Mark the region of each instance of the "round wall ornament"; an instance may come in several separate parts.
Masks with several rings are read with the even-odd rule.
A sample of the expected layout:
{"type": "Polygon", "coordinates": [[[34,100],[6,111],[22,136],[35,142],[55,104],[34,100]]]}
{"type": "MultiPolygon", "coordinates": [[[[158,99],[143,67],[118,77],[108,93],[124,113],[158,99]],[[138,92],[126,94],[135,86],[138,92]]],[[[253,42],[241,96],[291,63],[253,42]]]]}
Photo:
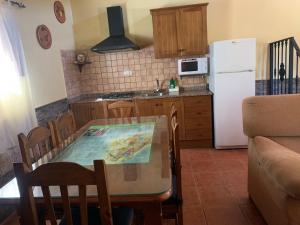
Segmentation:
{"type": "Polygon", "coordinates": [[[39,25],[36,30],[36,33],[37,39],[40,45],[43,49],[49,49],[51,47],[52,43],[52,39],[51,34],[49,28],[45,25],[39,25]]]}
{"type": "Polygon", "coordinates": [[[87,57],[84,53],[80,53],[76,55],[76,59],[78,62],[79,63],[85,63],[87,59],[87,57]]]}
{"type": "Polygon", "coordinates": [[[64,23],[66,20],[65,10],[63,5],[61,1],[55,1],[54,4],[54,13],[57,19],[60,23],[64,23]]]}

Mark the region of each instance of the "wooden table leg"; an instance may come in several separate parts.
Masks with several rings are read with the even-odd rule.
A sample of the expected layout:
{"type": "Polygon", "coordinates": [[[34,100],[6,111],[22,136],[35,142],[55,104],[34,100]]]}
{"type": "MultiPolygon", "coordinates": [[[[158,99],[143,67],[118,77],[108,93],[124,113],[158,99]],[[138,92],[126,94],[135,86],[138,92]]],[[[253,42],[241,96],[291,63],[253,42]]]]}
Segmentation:
{"type": "Polygon", "coordinates": [[[144,210],[144,225],[162,225],[162,218],[161,203],[159,202],[155,202],[151,203],[146,203],[144,210]]]}

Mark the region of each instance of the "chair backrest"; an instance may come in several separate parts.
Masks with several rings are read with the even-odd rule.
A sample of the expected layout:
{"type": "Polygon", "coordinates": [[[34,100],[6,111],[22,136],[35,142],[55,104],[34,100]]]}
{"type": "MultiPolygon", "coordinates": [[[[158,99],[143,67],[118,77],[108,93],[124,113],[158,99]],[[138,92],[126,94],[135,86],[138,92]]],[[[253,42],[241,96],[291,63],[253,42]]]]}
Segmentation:
{"type": "Polygon", "coordinates": [[[126,118],[130,117],[135,116],[138,114],[136,106],[134,102],[126,101],[118,101],[110,104],[106,103],[107,105],[106,107],[104,104],[104,113],[107,119],[109,116],[109,112],[112,112],[114,118],[126,118]]]}
{"type": "MultiPolygon", "coordinates": [[[[173,137],[174,139],[172,132],[173,134],[172,123],[172,119],[175,118],[176,118],[176,123],[177,121],[177,111],[178,113],[176,106],[173,104],[172,104],[170,112],[170,119],[169,117],[170,123],[170,130],[172,135],[170,135],[170,147],[171,151],[174,151],[174,142],[173,137]]],[[[176,153],[171,153],[174,154],[176,153]]]]}
{"type": "Polygon", "coordinates": [[[178,111],[177,110],[176,106],[173,104],[172,103],[170,114],[170,118],[176,117],[177,118],[178,111]]]}
{"type": "Polygon", "coordinates": [[[177,121],[177,117],[172,117],[171,122],[172,133],[173,149],[173,153],[175,164],[175,170],[177,186],[177,195],[181,200],[182,198],[182,188],[181,169],[181,157],[180,150],[179,131],[179,125],[177,121]]]}
{"type": "Polygon", "coordinates": [[[87,198],[87,185],[96,185],[98,193],[99,213],[103,225],[112,225],[112,214],[110,200],[107,185],[105,163],[103,160],[94,161],[94,171],[93,171],[74,163],[66,162],[48,163],[40,166],[36,169],[32,171],[23,163],[15,163],[14,168],[20,192],[20,211],[22,224],[38,225],[38,217],[37,210],[33,193],[33,187],[41,187],[44,201],[47,212],[47,217],[50,221],[52,225],[57,225],[57,219],[55,215],[50,186],[53,188],[58,186],[60,189],[65,221],[67,225],[73,225],[70,203],[70,197],[68,191],[68,186],[78,186],[79,193],[78,200],[80,204],[80,224],[84,225],[88,225],[87,198]]]}
{"type": "Polygon", "coordinates": [[[55,140],[54,134],[52,131],[45,127],[36,127],[29,132],[27,136],[22,133],[21,132],[18,136],[19,144],[21,152],[22,159],[24,163],[26,163],[27,166],[32,169],[32,163],[33,163],[37,161],[49,152],[53,150],[53,148],[55,140]]]}
{"type": "Polygon", "coordinates": [[[73,112],[69,111],[68,112],[61,115],[55,120],[49,123],[50,129],[53,125],[53,129],[55,134],[55,141],[54,145],[63,147],[66,145],[67,145],[73,141],[75,133],[76,133],[76,126],[74,117],[73,112]]]}

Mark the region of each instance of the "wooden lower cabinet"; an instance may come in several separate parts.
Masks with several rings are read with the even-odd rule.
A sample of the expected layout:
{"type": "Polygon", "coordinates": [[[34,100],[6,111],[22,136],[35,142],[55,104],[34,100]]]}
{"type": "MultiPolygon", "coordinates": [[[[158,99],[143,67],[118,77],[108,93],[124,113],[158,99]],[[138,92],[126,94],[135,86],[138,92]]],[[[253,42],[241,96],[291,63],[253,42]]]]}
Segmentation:
{"type": "MultiPolygon", "coordinates": [[[[136,101],[137,107],[139,111],[140,116],[148,116],[165,115],[168,117],[169,123],[170,125],[170,116],[171,106],[174,104],[178,110],[178,120],[180,127],[180,139],[183,140],[184,138],[183,118],[182,107],[182,102],[181,98],[160,98],[156,99],[145,99],[141,100],[137,99],[136,101]]],[[[171,131],[171,127],[169,127],[170,132],[171,131]]]]}
{"type": "MultiPolygon", "coordinates": [[[[178,120],[180,128],[180,134],[181,146],[185,148],[202,147],[213,147],[212,108],[212,96],[208,95],[202,95],[204,96],[164,98],[142,99],[136,99],[135,101],[139,116],[149,116],[166,115],[170,121],[170,113],[171,107],[174,103],[178,111],[178,120]]],[[[74,115],[78,129],[91,120],[104,118],[103,102],[94,102],[92,103],[76,103],[70,105],[74,115]]]]}
{"type": "Polygon", "coordinates": [[[212,140],[212,113],[211,96],[205,96],[185,97],[164,98],[156,99],[150,99],[136,100],[137,107],[139,108],[140,116],[164,115],[168,116],[170,122],[170,111],[172,104],[176,104],[175,105],[178,111],[178,120],[180,127],[180,138],[182,147],[213,147],[212,140]]]}
{"type": "Polygon", "coordinates": [[[212,127],[212,100],[211,96],[194,96],[192,97],[185,97],[183,103],[184,116],[185,132],[185,142],[182,144],[186,147],[197,147],[195,146],[204,147],[212,147],[212,138],[213,134],[212,127]]]}
{"type": "Polygon", "coordinates": [[[165,114],[164,109],[164,100],[159,98],[160,99],[138,99],[137,98],[136,103],[139,113],[140,116],[152,116],[163,115],[165,114]]]}
{"type": "Polygon", "coordinates": [[[75,120],[77,129],[79,129],[83,126],[88,122],[92,120],[93,119],[92,114],[92,109],[91,104],[93,103],[74,103],[72,104],[71,105],[71,109],[74,115],[75,120]]]}
{"type": "Polygon", "coordinates": [[[97,102],[93,103],[89,103],[91,104],[91,111],[92,119],[101,119],[105,118],[104,112],[104,108],[102,107],[104,107],[102,102],[97,102]]]}
{"type": "Polygon", "coordinates": [[[101,102],[88,102],[86,103],[72,103],[71,106],[71,110],[73,111],[77,129],[81,128],[83,126],[88,122],[95,119],[100,119],[105,118],[104,114],[103,103],[101,102]]]}

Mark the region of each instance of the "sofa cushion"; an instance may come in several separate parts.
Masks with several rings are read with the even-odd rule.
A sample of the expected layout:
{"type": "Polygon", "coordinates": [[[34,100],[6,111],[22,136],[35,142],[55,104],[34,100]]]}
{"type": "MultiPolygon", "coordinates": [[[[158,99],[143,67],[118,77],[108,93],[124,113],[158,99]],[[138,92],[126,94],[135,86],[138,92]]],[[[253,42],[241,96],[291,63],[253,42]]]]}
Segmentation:
{"type": "Polygon", "coordinates": [[[269,139],[264,137],[255,137],[254,141],[255,145],[255,150],[257,154],[257,158],[261,167],[265,170],[266,174],[271,178],[271,180],[290,196],[300,199],[300,154],[297,153],[269,139]]]}
{"type": "Polygon", "coordinates": [[[275,142],[295,152],[299,154],[300,154],[300,136],[298,137],[267,137],[269,138],[275,142]]]}
{"type": "Polygon", "coordinates": [[[295,94],[293,95],[287,95],[265,96],[257,96],[248,98],[243,101],[243,124],[244,132],[248,137],[253,138],[256,136],[275,137],[300,137],[300,103],[300,94],[295,94]]]}

